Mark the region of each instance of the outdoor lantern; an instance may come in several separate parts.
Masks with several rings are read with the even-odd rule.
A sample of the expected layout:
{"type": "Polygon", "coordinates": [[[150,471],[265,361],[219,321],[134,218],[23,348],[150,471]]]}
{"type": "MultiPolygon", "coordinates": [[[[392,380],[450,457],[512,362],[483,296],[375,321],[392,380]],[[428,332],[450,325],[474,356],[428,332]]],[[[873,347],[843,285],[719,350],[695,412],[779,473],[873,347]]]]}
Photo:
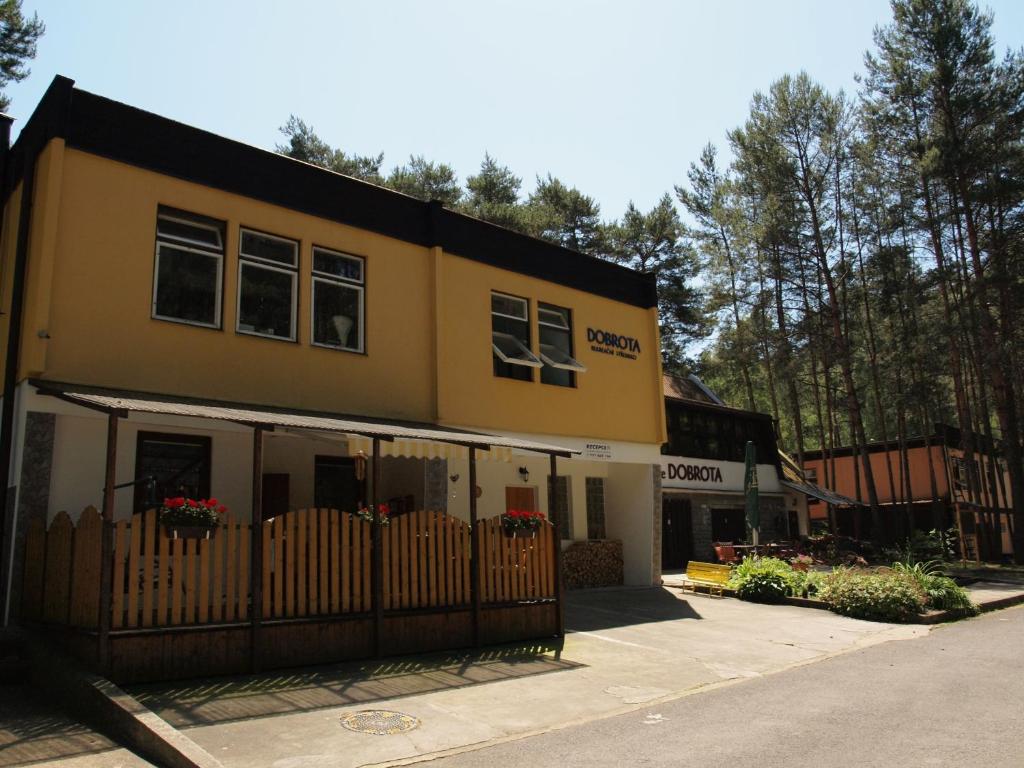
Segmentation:
{"type": "Polygon", "coordinates": [[[529,471],[525,466],[521,466],[518,468],[518,472],[523,482],[528,482],[529,478],[529,471]]]}
{"type": "Polygon", "coordinates": [[[456,473],[454,474],[449,475],[449,479],[453,484],[458,482],[460,475],[456,473]]]}

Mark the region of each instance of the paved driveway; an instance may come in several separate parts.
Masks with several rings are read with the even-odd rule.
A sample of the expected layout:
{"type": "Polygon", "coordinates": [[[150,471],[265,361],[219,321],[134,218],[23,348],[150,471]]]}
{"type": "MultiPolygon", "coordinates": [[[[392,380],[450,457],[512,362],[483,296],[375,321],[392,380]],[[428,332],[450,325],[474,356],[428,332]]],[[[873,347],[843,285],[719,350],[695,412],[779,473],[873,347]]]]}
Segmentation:
{"type": "Polygon", "coordinates": [[[318,695],[308,698],[309,709],[293,705],[305,699],[303,674],[249,680],[240,689],[209,687],[199,701],[187,702],[187,687],[148,691],[147,704],[187,728],[189,711],[204,713],[186,733],[229,767],[271,766],[282,768],[371,765],[493,744],[625,712],[737,679],[756,677],[876,643],[925,635],[927,628],[878,624],[843,618],[824,611],[782,606],[760,606],[731,599],[683,595],[674,590],[654,588],[605,590],[571,593],[567,605],[567,636],[561,648],[506,649],[498,653],[501,667],[488,683],[474,673],[489,657],[453,659],[438,665],[416,662],[421,668],[403,678],[374,678],[371,672],[322,671],[317,683],[318,695]],[[404,734],[379,736],[348,731],[339,724],[342,715],[367,708],[394,710],[420,718],[421,726],[404,734]],[[229,694],[240,699],[235,715],[216,718],[218,697],[229,694]],[[348,690],[377,689],[379,696],[345,699],[348,690]],[[294,702],[276,711],[270,703],[287,699],[294,702]],[[288,689],[287,677],[297,680],[298,690],[288,689]]]}

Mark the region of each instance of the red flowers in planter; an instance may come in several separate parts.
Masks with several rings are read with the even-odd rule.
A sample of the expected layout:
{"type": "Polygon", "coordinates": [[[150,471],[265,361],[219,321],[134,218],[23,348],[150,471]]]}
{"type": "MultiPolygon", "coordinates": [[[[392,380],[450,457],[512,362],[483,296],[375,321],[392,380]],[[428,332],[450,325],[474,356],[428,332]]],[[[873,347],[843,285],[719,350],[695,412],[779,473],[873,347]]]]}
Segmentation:
{"type": "Polygon", "coordinates": [[[390,522],[390,507],[385,503],[377,504],[376,513],[369,507],[364,507],[357,510],[355,514],[364,520],[370,523],[377,522],[382,525],[388,525],[390,522]]]}
{"type": "Polygon", "coordinates": [[[220,516],[227,512],[227,507],[219,503],[217,499],[193,499],[185,497],[165,498],[159,511],[160,521],[166,526],[217,527],[220,523],[220,516]]]}
{"type": "Polygon", "coordinates": [[[503,526],[508,530],[537,530],[542,524],[545,518],[544,514],[538,511],[526,510],[508,510],[501,517],[503,526]]]}

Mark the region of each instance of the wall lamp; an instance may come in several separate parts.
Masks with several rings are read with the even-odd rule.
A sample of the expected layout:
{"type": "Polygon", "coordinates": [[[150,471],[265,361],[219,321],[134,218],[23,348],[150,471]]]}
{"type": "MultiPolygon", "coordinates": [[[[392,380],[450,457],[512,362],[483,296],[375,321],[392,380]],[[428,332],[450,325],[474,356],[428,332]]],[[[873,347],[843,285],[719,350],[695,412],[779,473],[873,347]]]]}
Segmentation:
{"type": "Polygon", "coordinates": [[[460,475],[456,473],[454,474],[449,475],[449,479],[453,484],[458,482],[460,475]]]}
{"type": "Polygon", "coordinates": [[[523,482],[528,482],[529,478],[529,472],[526,466],[521,466],[518,468],[518,472],[523,482]]]}

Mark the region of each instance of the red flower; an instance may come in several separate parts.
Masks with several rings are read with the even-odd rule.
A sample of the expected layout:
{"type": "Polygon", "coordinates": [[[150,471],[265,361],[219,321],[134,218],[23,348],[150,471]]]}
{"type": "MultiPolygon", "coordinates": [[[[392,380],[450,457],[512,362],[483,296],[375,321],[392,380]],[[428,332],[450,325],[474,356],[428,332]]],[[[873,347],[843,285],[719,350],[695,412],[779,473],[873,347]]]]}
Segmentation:
{"type": "Polygon", "coordinates": [[[227,512],[227,510],[226,506],[222,505],[221,505],[217,508],[218,513],[223,514],[227,512]]]}

